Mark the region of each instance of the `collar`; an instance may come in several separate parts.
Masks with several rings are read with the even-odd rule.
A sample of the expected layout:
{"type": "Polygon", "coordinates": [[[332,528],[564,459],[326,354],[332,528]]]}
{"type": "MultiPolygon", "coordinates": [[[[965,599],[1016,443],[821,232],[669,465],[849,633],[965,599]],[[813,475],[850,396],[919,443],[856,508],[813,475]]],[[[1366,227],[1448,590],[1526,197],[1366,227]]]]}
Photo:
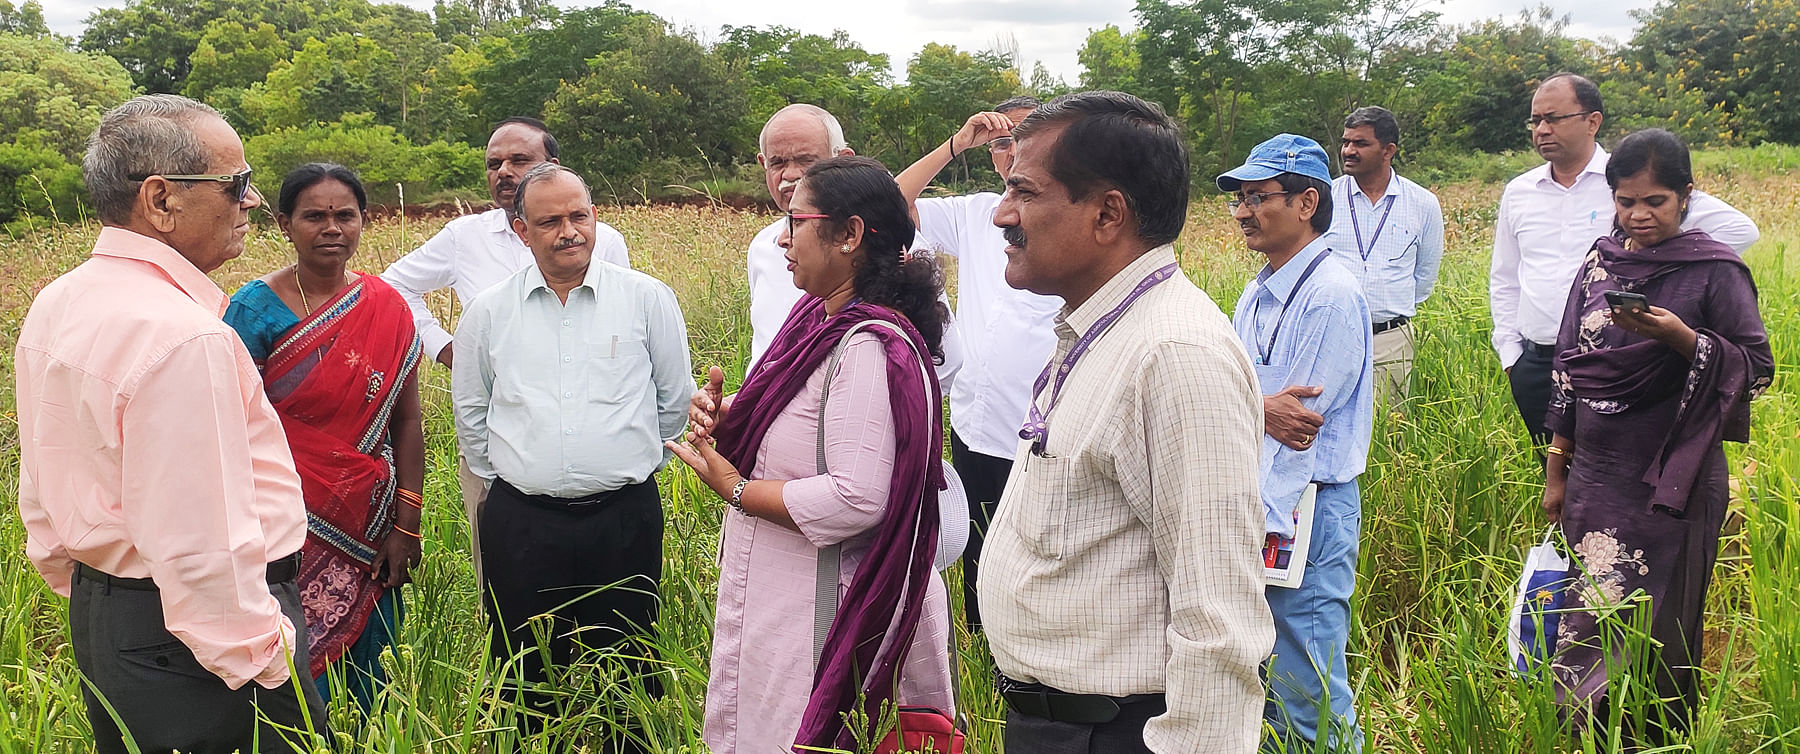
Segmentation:
{"type": "Polygon", "coordinates": [[[1139,283],[1153,272],[1176,261],[1172,245],[1165,244],[1144,253],[1113,276],[1080,306],[1072,311],[1065,308],[1057,318],[1057,330],[1068,329],[1077,337],[1081,337],[1103,316],[1121,303],[1139,283]]]}
{"type": "Polygon", "coordinates": [[[509,216],[505,209],[497,208],[484,212],[477,216],[477,221],[486,232],[503,235],[522,245],[524,244],[518,237],[517,233],[512,229],[509,216]]]}
{"type": "Polygon", "coordinates": [[[118,226],[103,226],[96,240],[92,255],[128,259],[145,263],[157,268],[179,289],[202,307],[223,316],[229,303],[224,293],[209,277],[171,247],[160,241],[118,226]]]}
{"type": "MultiPolygon", "coordinates": [[[[535,260],[524,269],[525,298],[529,298],[534,293],[541,290],[549,294],[554,295],[549,287],[546,279],[535,260]]],[[[591,258],[581,283],[571,291],[586,288],[591,292],[597,291],[597,284],[601,276],[606,273],[602,268],[608,264],[595,258],[591,258]]]]}
{"type": "MultiPolygon", "coordinates": [[[[1610,154],[1600,145],[1596,143],[1589,161],[1583,169],[1583,175],[1590,174],[1598,175],[1603,181],[1610,154]]],[[[1547,161],[1532,170],[1538,183],[1549,182],[1554,183],[1551,165],[1547,161]]],[[[1579,176],[1577,182],[1581,181],[1579,176]]]]}
{"type": "Polygon", "coordinates": [[[1256,281],[1279,302],[1287,301],[1300,281],[1301,273],[1320,255],[1330,253],[1330,234],[1326,233],[1319,236],[1309,243],[1298,253],[1278,270],[1272,270],[1267,264],[1257,273],[1256,281]]]}
{"type": "MultiPolygon", "coordinates": [[[[1403,192],[1404,187],[1396,171],[1390,166],[1390,175],[1388,185],[1383,197],[1392,195],[1398,197],[1403,192]]],[[[1367,196],[1354,177],[1346,174],[1345,177],[1353,195],[1358,196],[1367,196]]]]}

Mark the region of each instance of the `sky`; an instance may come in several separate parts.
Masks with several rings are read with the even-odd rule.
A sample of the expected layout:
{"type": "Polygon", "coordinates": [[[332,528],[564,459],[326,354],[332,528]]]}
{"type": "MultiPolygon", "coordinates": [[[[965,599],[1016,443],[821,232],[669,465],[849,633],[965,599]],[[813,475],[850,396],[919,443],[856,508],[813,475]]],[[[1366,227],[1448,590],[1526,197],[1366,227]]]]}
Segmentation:
{"type": "MultiPolygon", "coordinates": [[[[703,40],[717,39],[721,25],[787,26],[807,33],[828,34],[839,28],[869,51],[888,54],[897,76],[904,76],[906,61],[928,42],[948,43],[965,50],[1003,49],[1015,41],[1028,75],[1034,61],[1041,61],[1051,73],[1073,84],[1081,72],[1075,54],[1090,31],[1111,24],[1126,28],[1134,27],[1133,0],[891,0],[872,2],[834,0],[633,0],[630,5],[656,14],[680,27],[694,29],[703,40]]],[[[1627,40],[1635,24],[1627,11],[1651,7],[1653,0],[1550,0],[1554,12],[1571,16],[1570,33],[1576,36],[1627,40]]],[[[1445,22],[1460,24],[1498,16],[1512,16],[1541,4],[1541,0],[1424,0],[1424,7],[1441,13],[1445,22]]],[[[78,37],[84,17],[97,8],[122,6],[125,0],[44,0],[46,20],[59,33],[78,37]]],[[[429,11],[433,0],[399,0],[408,5],[429,11]]],[[[595,4],[578,0],[555,0],[561,6],[595,4]]]]}

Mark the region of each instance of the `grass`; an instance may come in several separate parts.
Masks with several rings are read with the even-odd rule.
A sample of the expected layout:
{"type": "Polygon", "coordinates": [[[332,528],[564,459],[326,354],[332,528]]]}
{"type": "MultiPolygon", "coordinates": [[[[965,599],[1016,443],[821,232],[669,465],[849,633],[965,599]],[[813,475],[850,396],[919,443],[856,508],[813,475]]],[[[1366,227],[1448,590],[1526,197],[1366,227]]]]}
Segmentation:
{"type": "MultiPolygon", "coordinates": [[[[1611,730],[1590,741],[1571,741],[1560,729],[1548,684],[1514,679],[1507,670],[1502,630],[1521,555],[1541,534],[1539,476],[1487,339],[1486,260],[1499,184],[1479,181],[1442,187],[1450,249],[1437,291],[1420,314],[1415,403],[1408,413],[1379,416],[1364,491],[1363,538],[1351,639],[1351,676],[1371,752],[1596,752],[1616,749],[1611,730]]],[[[1779,368],[1774,389],[1756,405],[1752,443],[1732,449],[1734,514],[1709,600],[1704,703],[1693,735],[1670,752],[1800,752],[1800,470],[1800,312],[1800,207],[1789,176],[1800,155],[1791,150],[1732,150],[1698,156],[1703,186],[1750,213],[1765,235],[1750,255],[1779,368]]],[[[510,666],[487,658],[458,494],[446,370],[432,367],[426,381],[428,462],[425,558],[406,594],[409,609],[381,708],[364,722],[341,693],[330,712],[342,752],[501,752],[514,710],[500,699],[510,666]]],[[[86,224],[0,240],[0,565],[0,753],[85,751],[87,728],[66,627],[66,601],[48,592],[27,561],[16,511],[18,442],[10,352],[33,291],[83,259],[98,229],[86,224]]],[[[662,616],[652,637],[669,693],[651,700],[632,679],[608,675],[606,657],[588,656],[556,690],[565,711],[550,722],[561,733],[597,735],[621,710],[647,722],[643,733],[657,751],[699,752],[716,575],[714,560],[722,504],[682,468],[661,475],[668,520],[662,616]]],[[[696,368],[720,363],[736,383],[749,341],[742,248],[767,217],[719,207],[610,207],[603,218],[626,234],[636,267],[670,283],[685,307],[696,368]]],[[[1257,264],[1232,231],[1218,196],[1201,196],[1178,250],[1184,270],[1227,307],[1257,264]]],[[[959,683],[974,752],[999,752],[1003,706],[993,691],[983,638],[960,635],[959,683]]],[[[442,220],[387,220],[369,229],[357,266],[376,271],[435,232],[442,220]]],[[[271,227],[257,231],[245,256],[215,275],[226,290],[289,262],[289,251],[271,227]]],[[[434,305],[453,316],[454,303],[441,293],[434,305]]],[[[549,751],[544,741],[529,741],[524,751],[549,751]]]]}

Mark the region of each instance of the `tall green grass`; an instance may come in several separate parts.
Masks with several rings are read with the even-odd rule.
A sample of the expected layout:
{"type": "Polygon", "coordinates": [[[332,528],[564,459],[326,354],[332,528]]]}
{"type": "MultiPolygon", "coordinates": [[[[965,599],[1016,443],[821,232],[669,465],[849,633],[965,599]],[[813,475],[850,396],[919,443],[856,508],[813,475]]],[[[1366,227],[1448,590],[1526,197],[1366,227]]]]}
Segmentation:
{"type": "MultiPolygon", "coordinates": [[[[1438,288],[1420,315],[1414,399],[1406,412],[1379,416],[1364,489],[1364,526],[1351,638],[1351,679],[1371,752],[1600,752],[1615,749],[1614,731],[1598,730],[1593,740],[1572,741],[1561,727],[1548,682],[1517,679],[1508,671],[1502,632],[1522,553],[1541,533],[1539,474],[1487,339],[1486,260],[1498,184],[1443,187],[1450,248],[1438,288]]],[[[1791,187],[1792,154],[1734,150],[1700,159],[1703,183],[1759,220],[1766,238],[1749,255],[1779,365],[1775,388],[1756,405],[1752,443],[1732,449],[1734,514],[1710,596],[1703,704],[1693,735],[1672,752],[1800,751],[1800,393],[1792,376],[1800,369],[1800,204],[1791,187]]],[[[339,693],[329,712],[340,750],[348,752],[485,752],[506,750],[518,711],[505,701],[510,663],[488,659],[457,486],[446,369],[431,367],[424,382],[428,460],[425,558],[410,587],[400,645],[387,660],[391,684],[367,720],[339,693]]],[[[26,560],[16,510],[18,445],[10,351],[32,292],[85,257],[97,229],[89,224],[0,241],[0,503],[0,754],[86,751],[88,730],[66,629],[66,601],[49,593],[26,560]]],[[[722,504],[679,466],[659,476],[668,517],[661,617],[649,638],[667,694],[653,698],[633,679],[612,675],[604,652],[583,658],[556,692],[563,710],[549,725],[565,740],[594,742],[610,723],[626,717],[643,722],[642,735],[658,752],[699,752],[716,578],[715,554],[722,504]]],[[[605,219],[625,233],[637,267],[670,283],[683,303],[697,368],[720,363],[737,382],[749,341],[742,248],[769,218],[716,208],[608,208],[605,219]]],[[[1259,261],[1243,249],[1218,197],[1200,197],[1178,251],[1186,271],[1227,309],[1259,261]]],[[[1003,715],[982,636],[958,635],[958,691],[971,729],[971,752],[999,752],[1003,715]]],[[[437,230],[442,220],[371,227],[357,266],[375,271],[437,230]]],[[[246,255],[216,276],[227,290],[290,261],[278,235],[261,230],[246,255]]],[[[522,742],[524,752],[555,751],[549,738],[522,742]]],[[[433,301],[447,317],[456,307],[444,296],[433,301]]],[[[961,600],[954,568],[950,595],[961,600]]]]}

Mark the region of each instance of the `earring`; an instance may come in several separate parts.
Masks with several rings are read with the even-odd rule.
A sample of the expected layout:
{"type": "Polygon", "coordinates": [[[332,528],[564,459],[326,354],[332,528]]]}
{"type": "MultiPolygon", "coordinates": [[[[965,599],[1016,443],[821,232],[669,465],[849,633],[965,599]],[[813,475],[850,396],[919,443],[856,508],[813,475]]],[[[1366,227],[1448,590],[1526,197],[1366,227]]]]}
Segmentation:
{"type": "Polygon", "coordinates": [[[848,253],[853,250],[854,246],[850,244],[845,244],[840,248],[844,253],[848,253]]]}

